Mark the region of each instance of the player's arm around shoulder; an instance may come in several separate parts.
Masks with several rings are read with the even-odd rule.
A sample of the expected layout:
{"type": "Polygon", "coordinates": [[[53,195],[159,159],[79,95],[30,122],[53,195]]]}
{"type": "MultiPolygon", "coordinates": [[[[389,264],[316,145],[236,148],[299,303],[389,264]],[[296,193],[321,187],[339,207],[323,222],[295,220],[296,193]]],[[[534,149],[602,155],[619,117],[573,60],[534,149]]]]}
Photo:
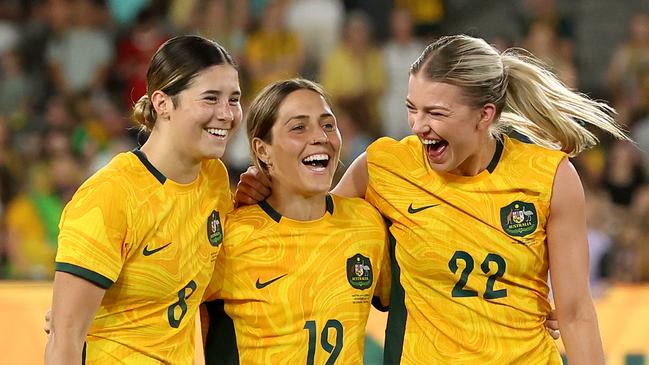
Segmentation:
{"type": "Polygon", "coordinates": [[[570,364],[604,364],[604,358],[595,309],[593,304],[589,285],[588,248],[586,225],[584,192],[578,175],[574,167],[565,157],[559,165],[555,176],[550,207],[550,213],[546,229],[552,282],[560,329],[570,364]]]}
{"type": "Polygon", "coordinates": [[[346,171],[340,181],[332,191],[334,194],[345,197],[357,197],[364,198],[367,188],[369,180],[367,158],[367,152],[365,152],[356,158],[346,171]]]}

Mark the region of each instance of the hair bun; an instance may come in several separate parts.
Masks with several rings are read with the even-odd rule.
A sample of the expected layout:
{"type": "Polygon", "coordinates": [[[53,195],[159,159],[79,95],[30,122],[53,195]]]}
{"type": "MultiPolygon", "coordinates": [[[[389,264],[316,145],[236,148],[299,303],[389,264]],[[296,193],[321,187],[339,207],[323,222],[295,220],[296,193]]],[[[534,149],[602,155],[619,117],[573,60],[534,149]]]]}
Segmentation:
{"type": "Polygon", "coordinates": [[[134,121],[149,131],[152,129],[154,124],[157,117],[156,113],[149,96],[145,94],[137,101],[133,107],[132,118],[134,121]]]}

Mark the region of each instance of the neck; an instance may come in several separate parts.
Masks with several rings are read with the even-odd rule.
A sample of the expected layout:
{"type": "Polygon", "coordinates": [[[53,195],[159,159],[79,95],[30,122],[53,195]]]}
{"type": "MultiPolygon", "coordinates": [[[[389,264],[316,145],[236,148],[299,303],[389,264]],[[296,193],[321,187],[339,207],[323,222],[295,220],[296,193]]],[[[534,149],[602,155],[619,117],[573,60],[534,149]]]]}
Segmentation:
{"type": "Polygon", "coordinates": [[[195,180],[198,176],[200,169],[201,162],[192,159],[177,152],[176,148],[170,142],[165,140],[162,135],[155,130],[153,130],[146,143],[141,147],[141,151],[145,154],[150,163],[167,178],[182,184],[186,184],[195,180]]]}
{"type": "Polygon", "coordinates": [[[268,203],[281,215],[290,219],[301,221],[308,221],[320,219],[325,213],[326,209],[326,203],[325,198],[327,193],[321,193],[309,196],[305,196],[297,193],[288,191],[277,186],[272,186],[272,193],[267,199],[268,203]]]}
{"type": "Polygon", "coordinates": [[[489,134],[488,134],[476,144],[476,152],[468,157],[463,163],[459,165],[457,169],[451,172],[453,174],[465,176],[473,176],[477,175],[483,171],[488,167],[494,156],[496,149],[496,139],[489,134]]]}

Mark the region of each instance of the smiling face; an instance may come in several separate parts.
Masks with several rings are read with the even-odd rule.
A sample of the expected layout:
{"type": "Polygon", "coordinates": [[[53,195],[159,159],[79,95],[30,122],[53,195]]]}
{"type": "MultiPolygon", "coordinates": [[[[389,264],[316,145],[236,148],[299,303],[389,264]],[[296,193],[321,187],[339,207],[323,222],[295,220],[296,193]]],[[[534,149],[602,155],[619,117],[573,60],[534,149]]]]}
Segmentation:
{"type": "Polygon", "coordinates": [[[445,83],[430,81],[420,74],[410,75],[407,98],[408,122],[411,129],[423,143],[426,155],[432,168],[437,171],[442,171],[460,175],[466,175],[476,163],[480,163],[480,147],[483,141],[489,134],[488,128],[492,121],[495,108],[492,103],[479,108],[472,107],[467,103],[460,87],[445,83]]]}
{"type": "Polygon", "coordinates": [[[237,71],[232,65],[224,64],[212,66],[203,70],[194,77],[188,87],[180,92],[176,97],[174,107],[168,109],[168,132],[172,135],[178,150],[192,160],[197,161],[222,157],[227,143],[241,123],[242,113],[240,102],[240,91],[237,71]]]}
{"type": "Polygon", "coordinates": [[[258,158],[269,165],[268,172],[273,183],[272,190],[277,191],[281,189],[307,197],[328,192],[332,183],[340,153],[341,137],[333,114],[329,105],[319,93],[308,89],[299,89],[288,94],[281,103],[277,112],[277,116],[270,131],[270,141],[266,142],[258,138],[253,138],[253,149],[258,158]]]}

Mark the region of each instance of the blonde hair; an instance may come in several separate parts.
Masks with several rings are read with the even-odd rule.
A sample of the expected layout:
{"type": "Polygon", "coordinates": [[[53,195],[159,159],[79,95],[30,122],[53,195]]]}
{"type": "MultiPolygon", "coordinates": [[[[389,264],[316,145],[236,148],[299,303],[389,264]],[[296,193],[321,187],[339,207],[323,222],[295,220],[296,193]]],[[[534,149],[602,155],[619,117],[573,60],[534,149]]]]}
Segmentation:
{"type": "Polygon", "coordinates": [[[411,65],[410,73],[414,75],[420,72],[432,81],[446,83],[460,87],[469,104],[476,108],[492,102],[496,107],[496,115],[490,132],[497,137],[508,130],[512,130],[522,134],[536,144],[552,149],[561,150],[572,156],[597,144],[599,139],[585,127],[586,123],[595,126],[619,139],[628,140],[628,137],[613,117],[616,111],[605,103],[593,100],[583,94],[571,90],[540,62],[530,54],[518,49],[511,49],[500,54],[497,50],[482,39],[464,35],[444,36],[428,46],[417,60],[411,65]]]}
{"type": "Polygon", "coordinates": [[[236,68],[236,63],[225,49],[217,43],[202,37],[193,35],[184,35],[170,39],[160,46],[152,58],[147,71],[147,92],[133,105],[132,119],[147,131],[151,131],[155,125],[157,114],[150,99],[153,92],[159,90],[164,92],[171,97],[174,106],[177,106],[178,100],[177,96],[180,92],[189,87],[191,82],[196,75],[205,69],[215,65],[228,64],[236,68]]]}

